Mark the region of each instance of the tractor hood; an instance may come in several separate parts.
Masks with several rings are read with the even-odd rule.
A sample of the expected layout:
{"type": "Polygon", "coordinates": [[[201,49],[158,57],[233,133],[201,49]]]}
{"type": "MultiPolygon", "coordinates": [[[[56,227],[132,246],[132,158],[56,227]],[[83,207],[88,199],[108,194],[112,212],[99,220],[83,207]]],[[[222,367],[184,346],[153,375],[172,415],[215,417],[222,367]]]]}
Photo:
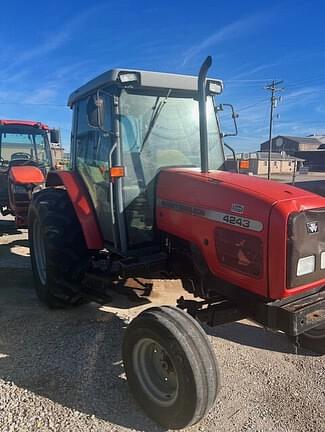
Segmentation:
{"type": "MultiPolygon", "coordinates": [[[[227,188],[236,189],[240,189],[243,193],[252,194],[272,204],[280,200],[295,199],[305,197],[311,197],[312,194],[293,186],[275,181],[272,181],[254,176],[220,171],[216,171],[203,175],[211,182],[219,182],[227,188]]],[[[201,176],[201,173],[193,173],[191,174],[201,176]]]]}
{"type": "Polygon", "coordinates": [[[10,168],[9,175],[10,179],[13,183],[18,185],[29,184],[40,184],[45,182],[44,174],[42,172],[38,167],[32,166],[14,166],[10,168]]]}
{"type": "Polygon", "coordinates": [[[158,179],[157,194],[157,207],[158,211],[157,218],[159,228],[182,237],[191,235],[191,231],[197,228],[193,225],[189,231],[189,226],[185,227],[183,219],[188,214],[194,216],[195,222],[198,226],[204,221],[208,220],[216,222],[219,226],[236,228],[260,236],[267,235],[271,213],[272,209],[280,204],[283,208],[285,202],[290,202],[291,211],[301,211],[309,208],[320,207],[319,200],[325,208],[325,199],[304,190],[287,185],[250,176],[219,171],[215,171],[208,173],[202,173],[195,169],[186,169],[172,168],[161,171],[158,179]],[[172,217],[166,226],[166,221],[161,215],[168,210],[172,217]]]}
{"type": "MultiPolygon", "coordinates": [[[[191,169],[184,169],[170,168],[162,171],[160,175],[158,196],[166,198],[170,195],[182,202],[188,201],[196,204],[200,204],[208,206],[208,208],[215,207],[231,210],[234,204],[240,204],[245,207],[251,201],[263,203],[263,208],[269,208],[280,201],[293,200],[301,201],[319,199],[319,196],[307,191],[286,184],[259,178],[254,176],[220,171],[214,171],[203,175],[199,170],[191,169]],[[168,192],[165,188],[166,182],[169,183],[169,178],[173,184],[179,185],[179,188],[172,187],[171,189],[167,186],[168,192]]],[[[238,206],[237,213],[244,213],[253,211],[248,206],[240,211],[238,206]]]]}

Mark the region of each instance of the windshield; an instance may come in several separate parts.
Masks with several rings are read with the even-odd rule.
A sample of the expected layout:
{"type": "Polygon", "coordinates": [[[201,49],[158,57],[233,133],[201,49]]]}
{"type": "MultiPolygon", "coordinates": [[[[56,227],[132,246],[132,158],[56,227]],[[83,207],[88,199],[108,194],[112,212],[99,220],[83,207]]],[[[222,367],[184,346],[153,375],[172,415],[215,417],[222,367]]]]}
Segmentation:
{"type": "MultiPolygon", "coordinates": [[[[200,167],[200,142],[198,101],[190,97],[175,96],[170,90],[158,95],[138,94],[128,90],[123,90],[120,97],[121,140],[124,154],[138,152],[143,163],[150,162],[151,170],[145,172],[151,177],[161,167],[181,166],[188,167],[200,167]]],[[[224,156],[220,138],[218,125],[214,110],[212,97],[208,97],[207,106],[207,116],[209,151],[209,169],[221,169],[224,161],[224,156]]]]}
{"type": "MultiPolygon", "coordinates": [[[[132,246],[153,241],[154,210],[155,206],[155,178],[160,169],[164,167],[200,167],[200,146],[199,113],[198,101],[192,97],[184,96],[169,90],[160,93],[146,94],[127,89],[123,89],[120,96],[120,129],[123,163],[126,169],[126,175],[123,179],[123,193],[124,213],[126,220],[128,244],[132,246]]],[[[209,169],[222,169],[224,160],[217,119],[214,110],[213,101],[210,96],[207,101],[207,115],[209,154],[209,169]]]]}
{"type": "Polygon", "coordinates": [[[47,137],[46,132],[42,132],[33,129],[29,130],[24,128],[24,130],[10,127],[11,128],[0,128],[0,154],[2,162],[9,162],[16,159],[21,159],[32,160],[41,165],[50,166],[50,158],[48,146],[46,145],[47,141],[47,137]]]}

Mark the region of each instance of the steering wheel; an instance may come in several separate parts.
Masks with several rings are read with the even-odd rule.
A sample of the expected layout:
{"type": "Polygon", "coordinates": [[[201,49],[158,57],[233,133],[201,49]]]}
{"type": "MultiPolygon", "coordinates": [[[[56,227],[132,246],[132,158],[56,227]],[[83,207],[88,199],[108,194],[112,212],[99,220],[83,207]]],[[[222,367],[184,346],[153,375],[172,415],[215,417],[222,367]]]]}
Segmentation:
{"type": "Polygon", "coordinates": [[[11,159],[9,162],[9,166],[23,166],[28,165],[37,166],[37,162],[35,162],[29,153],[20,152],[16,152],[11,155],[11,159]]]}
{"type": "Polygon", "coordinates": [[[29,153],[21,152],[16,152],[11,155],[11,161],[14,160],[18,160],[16,159],[23,160],[31,160],[32,158],[30,154],[29,153]]]}

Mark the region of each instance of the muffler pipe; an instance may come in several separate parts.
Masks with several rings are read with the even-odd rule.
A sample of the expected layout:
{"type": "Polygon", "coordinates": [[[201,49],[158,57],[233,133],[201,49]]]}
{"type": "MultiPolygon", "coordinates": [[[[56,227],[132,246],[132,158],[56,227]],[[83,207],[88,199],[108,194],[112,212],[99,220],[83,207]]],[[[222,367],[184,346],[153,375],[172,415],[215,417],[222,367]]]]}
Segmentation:
{"type": "Polygon", "coordinates": [[[200,69],[198,77],[198,84],[199,106],[199,116],[200,138],[200,144],[201,166],[201,173],[207,173],[209,169],[208,144],[207,119],[206,110],[206,79],[208,70],[212,63],[212,57],[208,56],[203,63],[200,69]]]}

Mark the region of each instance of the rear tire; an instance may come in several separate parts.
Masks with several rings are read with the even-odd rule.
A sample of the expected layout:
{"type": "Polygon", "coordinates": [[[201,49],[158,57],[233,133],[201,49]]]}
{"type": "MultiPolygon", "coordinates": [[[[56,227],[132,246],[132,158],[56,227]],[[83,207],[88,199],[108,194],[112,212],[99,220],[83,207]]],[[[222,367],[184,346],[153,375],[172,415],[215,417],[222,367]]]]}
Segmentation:
{"type": "Polygon", "coordinates": [[[36,284],[36,293],[41,301],[51,308],[62,308],[80,304],[82,300],[81,291],[81,281],[89,260],[89,254],[84,239],[80,224],[77,218],[71,202],[66,191],[62,189],[45,189],[34,196],[29,209],[29,238],[32,268],[36,284]]]}
{"type": "Polygon", "coordinates": [[[214,404],[220,384],[220,376],[216,358],[211,345],[204,331],[192,317],[179,309],[168,306],[151,308],[143,312],[131,322],[126,331],[123,343],[123,360],[129,386],[133,396],[149,417],[168,429],[180,429],[197,423],[204,417],[214,404]]]}
{"type": "Polygon", "coordinates": [[[322,324],[310,330],[299,336],[299,342],[302,347],[309,350],[319,354],[321,355],[325,355],[325,325],[323,324],[322,324]]]}

